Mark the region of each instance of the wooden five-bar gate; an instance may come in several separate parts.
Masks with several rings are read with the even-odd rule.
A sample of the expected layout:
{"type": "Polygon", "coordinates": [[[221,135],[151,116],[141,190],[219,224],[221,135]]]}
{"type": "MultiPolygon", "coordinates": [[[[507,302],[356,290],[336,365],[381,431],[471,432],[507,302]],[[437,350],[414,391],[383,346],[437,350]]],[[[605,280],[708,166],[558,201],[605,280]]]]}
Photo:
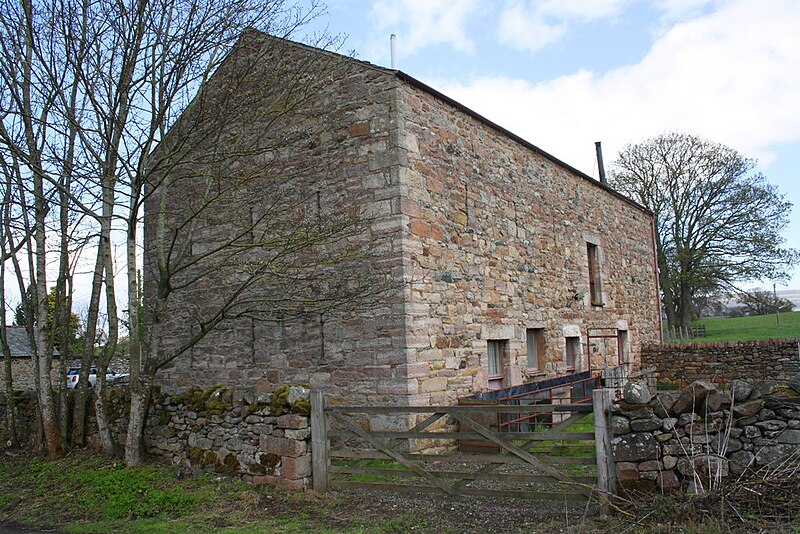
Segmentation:
{"type": "Polygon", "coordinates": [[[579,404],[482,405],[474,406],[329,406],[320,391],[312,392],[312,448],[314,489],[318,491],[340,488],[368,488],[415,492],[427,491],[442,492],[455,496],[498,496],[536,499],[549,498],[585,501],[595,495],[602,497],[614,492],[614,476],[608,425],[608,410],[614,395],[613,390],[596,389],[590,402],[579,404]],[[458,448],[461,442],[485,442],[489,452],[465,453],[458,448]],[[502,425],[507,420],[518,421],[516,425],[502,425]]]}

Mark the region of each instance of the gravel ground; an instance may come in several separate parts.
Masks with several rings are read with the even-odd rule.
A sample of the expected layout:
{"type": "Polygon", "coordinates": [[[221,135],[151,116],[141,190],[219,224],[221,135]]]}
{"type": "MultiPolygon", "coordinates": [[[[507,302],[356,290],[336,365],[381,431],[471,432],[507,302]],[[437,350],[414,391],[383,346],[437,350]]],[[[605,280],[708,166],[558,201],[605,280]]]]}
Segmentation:
{"type": "Polygon", "coordinates": [[[278,515],[304,512],[296,506],[307,506],[306,513],[322,528],[347,530],[355,525],[370,527],[381,526],[388,532],[475,533],[532,533],[592,532],[602,530],[597,508],[592,504],[540,500],[524,500],[505,498],[454,498],[440,493],[405,493],[390,491],[347,489],[333,492],[300,502],[289,503],[277,497],[266,496],[265,511],[278,515]]]}

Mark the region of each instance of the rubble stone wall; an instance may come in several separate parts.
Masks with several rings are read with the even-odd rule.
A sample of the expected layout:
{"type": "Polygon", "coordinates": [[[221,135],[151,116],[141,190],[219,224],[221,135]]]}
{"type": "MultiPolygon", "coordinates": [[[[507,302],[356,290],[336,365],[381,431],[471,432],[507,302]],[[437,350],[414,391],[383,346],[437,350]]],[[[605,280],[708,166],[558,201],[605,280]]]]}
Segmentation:
{"type": "MultiPolygon", "coordinates": [[[[12,358],[11,362],[12,376],[12,384],[14,389],[23,390],[33,389],[34,385],[33,363],[31,358],[12,358]]],[[[5,373],[0,373],[0,387],[5,389],[5,373]]]]}
{"type": "Polygon", "coordinates": [[[611,428],[613,434],[612,443],[618,480],[622,486],[643,489],[682,490],[688,493],[701,493],[713,488],[728,476],[736,477],[745,472],[777,465],[788,457],[797,458],[800,444],[800,382],[752,381],[733,381],[729,390],[718,390],[711,382],[695,381],[682,392],[659,392],[651,399],[648,393],[645,398],[634,399],[634,388],[626,387],[624,400],[612,406],[611,428]]]}
{"type": "MultiPolygon", "coordinates": [[[[257,108],[219,125],[227,131],[220,151],[230,150],[234,154],[251,154],[237,145],[256,143],[265,149],[254,155],[236,156],[231,175],[239,168],[257,169],[247,186],[246,200],[253,203],[252,212],[220,203],[204,210],[205,221],[194,230],[192,252],[200,253],[229,237],[239,217],[245,226],[252,217],[264,217],[262,210],[278,210],[267,219],[286,217],[275,205],[278,197],[287,205],[307,205],[307,212],[322,218],[355,210],[364,211],[364,229],[337,245],[347,247],[362,244],[372,256],[369,273],[387,273],[402,287],[402,228],[405,220],[399,198],[400,184],[397,147],[398,127],[393,115],[398,79],[384,71],[360,62],[266,37],[261,45],[256,31],[250,33],[256,66],[248,76],[257,81],[252,88],[237,84],[230,72],[238,63],[229,59],[214,77],[214,83],[236,92],[238,98],[251,98],[257,108]],[[273,116],[260,110],[281,109],[287,87],[295,87],[301,70],[306,77],[301,90],[308,91],[295,111],[273,116]]],[[[328,312],[293,321],[261,321],[259,316],[228,320],[218,325],[209,335],[159,371],[159,383],[169,388],[208,387],[218,383],[240,386],[267,385],[272,389],[287,383],[303,383],[325,390],[331,397],[377,404],[404,402],[408,392],[402,300],[393,294],[354,313],[328,312]]],[[[208,316],[225,292],[219,289],[230,283],[227,273],[211,284],[192,283],[173,291],[163,339],[163,351],[173,350],[199,329],[194,318],[208,316]]],[[[189,182],[164,192],[171,197],[168,228],[181,227],[183,200],[194,196],[188,188],[202,185],[189,182]]],[[[145,300],[154,293],[155,256],[152,252],[155,217],[146,215],[145,300]]],[[[152,214],[159,206],[158,192],[147,199],[146,211],[152,214]]],[[[272,298],[267,288],[262,295],[254,291],[253,300],[272,298]]],[[[336,245],[329,245],[330,257],[338,257],[336,245]]],[[[359,257],[355,251],[346,249],[343,255],[359,257]]],[[[335,286],[337,279],[325,279],[335,286]]]]}
{"type": "MultiPolygon", "coordinates": [[[[145,449],[149,455],[179,469],[203,469],[241,478],[255,485],[265,484],[300,491],[311,488],[311,443],[309,390],[301,386],[282,386],[272,393],[262,393],[252,390],[241,392],[219,387],[205,389],[193,388],[171,395],[164,395],[157,391],[151,404],[145,435],[145,449]]],[[[125,387],[116,387],[110,390],[112,433],[121,449],[124,443],[127,421],[124,408],[130,401],[125,387]]],[[[27,395],[17,405],[18,430],[23,446],[32,447],[35,431],[35,400],[27,395]]],[[[88,443],[92,448],[100,449],[94,416],[90,414],[88,443]]],[[[0,420],[5,418],[5,404],[0,409],[0,420]]]]}
{"type": "Polygon", "coordinates": [[[729,382],[735,379],[747,380],[754,379],[786,380],[800,373],[800,338],[792,339],[775,339],[755,341],[701,343],[673,343],[661,345],[648,345],[642,348],[642,367],[656,366],[656,377],[661,382],[685,385],[697,380],[703,380],[716,383],[729,382]]]}
{"type": "MultiPolygon", "coordinates": [[[[616,365],[623,346],[625,362],[637,362],[641,344],[658,341],[659,323],[651,214],[603,185],[400,73],[284,42],[252,70],[263,73],[253,91],[235,90],[255,102],[244,116],[225,127],[223,139],[279,147],[269,153],[269,175],[290,171],[295,192],[314,193],[310,213],[329,213],[358,207],[370,216],[368,228],[352,239],[377,254],[368,271],[386,273],[397,282],[398,293],[370,308],[341,318],[333,314],[272,326],[253,318],[226,321],[158,373],[162,385],[183,388],[193,385],[306,383],[325,390],[333,402],[380,404],[453,404],[458,397],[489,389],[488,339],[502,343],[500,370],[503,387],[567,373],[567,338],[579,338],[574,350],[576,371],[616,365]],[[289,78],[305,65],[307,73],[325,71],[318,81],[308,74],[314,87],[297,112],[275,121],[260,120],[254,110],[269,109],[290,83],[273,82],[284,67],[289,78]],[[588,245],[596,248],[599,303],[590,297],[588,245]],[[529,367],[526,329],[539,330],[541,359],[529,367]],[[322,58],[337,64],[334,70],[309,68],[322,58]],[[589,328],[604,328],[608,338],[589,338],[589,328]]],[[[174,291],[163,334],[165,353],[198,331],[195,318],[211,311],[227,280],[214,284],[190,284],[174,291]]],[[[209,224],[200,225],[190,250],[200,253],[222,240],[238,216],[246,222],[272,201],[267,197],[250,211],[221,210],[209,224]]],[[[153,217],[145,216],[145,303],[154,292],[153,217]]],[[[180,206],[194,196],[187,187],[164,192],[172,197],[169,227],[181,227],[180,206]]],[[[158,190],[148,198],[148,214],[160,203],[158,190]]],[[[263,164],[262,159],[236,161],[236,168],[263,164]]],[[[268,185],[250,188],[255,199],[271,190],[268,185]]],[[[225,64],[214,77],[215,83],[226,84],[225,64]]]]}
{"type": "Polygon", "coordinates": [[[406,304],[409,357],[419,373],[415,398],[417,403],[443,404],[489,387],[487,340],[504,340],[503,388],[566,373],[566,337],[580,338],[575,365],[577,371],[616,365],[620,345],[624,345],[624,362],[637,362],[641,344],[658,342],[659,320],[650,214],[584,175],[439,96],[408,83],[401,88],[404,150],[408,164],[402,177],[408,192],[403,202],[410,220],[404,246],[409,259],[407,275],[414,280],[406,304]],[[595,245],[599,253],[599,286],[602,302],[592,302],[587,244],[595,245]],[[541,365],[528,367],[526,329],[538,329],[541,335],[541,365]],[[588,338],[588,328],[600,328],[590,333],[611,336],[588,338]],[[622,343],[615,337],[623,331],[622,343]]]}

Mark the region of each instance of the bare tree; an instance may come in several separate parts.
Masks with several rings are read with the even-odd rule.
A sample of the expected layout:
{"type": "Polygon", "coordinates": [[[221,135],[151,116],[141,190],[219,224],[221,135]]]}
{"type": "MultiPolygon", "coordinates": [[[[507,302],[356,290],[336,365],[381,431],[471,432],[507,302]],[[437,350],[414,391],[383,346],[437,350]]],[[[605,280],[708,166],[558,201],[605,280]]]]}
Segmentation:
{"type": "MultiPolygon", "coordinates": [[[[75,43],[81,43],[70,20],[68,7],[75,8],[74,4],[66,2],[4,2],[0,11],[0,31],[3,35],[0,50],[0,83],[3,120],[0,126],[0,144],[5,170],[13,176],[19,193],[16,197],[24,228],[31,227],[35,246],[30,246],[26,237],[22,250],[27,256],[27,269],[15,265],[20,283],[28,279],[21,293],[30,286],[36,307],[27,316],[39,318],[30,337],[38,355],[35,359],[39,408],[48,450],[52,456],[58,454],[62,439],[54,440],[53,433],[66,437],[67,404],[63,384],[58,387],[61,393],[60,418],[55,415],[53,389],[50,378],[54,332],[66,336],[71,315],[72,274],[78,250],[88,241],[83,237],[75,241],[75,232],[83,226],[82,213],[95,217],[94,180],[95,170],[89,167],[78,119],[85,109],[86,93],[81,91],[78,81],[86,81],[75,68],[75,61],[86,48],[76,51],[75,43]],[[51,252],[58,258],[55,282],[55,311],[48,320],[48,256],[51,252]],[[33,222],[28,226],[29,213],[33,222]]],[[[59,375],[63,377],[70,344],[63,338],[59,343],[62,353],[59,375]]],[[[88,364],[83,379],[84,386],[88,381],[88,364]]]]}
{"type": "Polygon", "coordinates": [[[362,208],[348,208],[323,202],[317,175],[295,165],[288,153],[304,150],[319,133],[319,121],[304,120],[322,111],[317,96],[341,70],[344,63],[340,56],[303,52],[296,54],[280,40],[251,29],[241,40],[147,161],[149,171],[146,209],[145,313],[137,391],[134,385],[126,455],[128,465],[140,461],[144,418],[148,396],[157,371],[201,341],[219,326],[242,320],[282,322],[359,309],[385,296],[392,283],[370,267],[373,258],[362,238],[370,220],[362,208]]]}
{"type": "Polygon", "coordinates": [[[623,148],[614,164],[611,181],[614,187],[654,212],[657,223],[657,248],[660,285],[669,326],[689,326],[694,312],[694,299],[702,294],[731,288],[738,282],[761,279],[781,279],[798,258],[798,251],[781,247],[785,239],[780,235],[788,222],[791,205],[760,173],[754,172],[755,162],[728,147],[686,134],[670,133],[623,148]]]}
{"type": "MultiPolygon", "coordinates": [[[[148,404],[157,372],[223,323],[242,319],[281,321],[352,310],[385,293],[388,284],[363,269],[369,262],[362,236],[366,213],[321,203],[319,190],[286,161],[274,162],[276,153],[307,143],[309,132],[297,132],[290,126],[342,61],[338,56],[318,54],[287,59],[273,46],[322,11],[315,1],[302,5],[285,0],[234,0],[223,3],[204,0],[40,2],[26,1],[21,8],[9,2],[0,17],[4,30],[2,88],[10,103],[0,138],[21,182],[34,181],[25,193],[37,202],[24,212],[33,214],[27,257],[40,304],[46,284],[45,218],[48,208],[59,207],[58,225],[63,229],[71,213],[83,215],[95,238],[96,250],[81,377],[77,394],[73,442],[82,443],[86,389],[103,293],[108,314],[109,341],[97,361],[96,410],[101,439],[106,449],[113,448],[105,407],[105,371],[120,335],[114,275],[123,272],[127,280],[127,306],[132,400],[125,452],[126,464],[140,463],[148,404]],[[187,315],[186,330],[164,334],[164,327],[175,312],[176,296],[214,287],[213,296],[181,311],[187,315]],[[139,267],[143,206],[147,203],[149,262],[144,266],[148,290],[142,305],[139,267]],[[117,266],[111,250],[119,230],[125,237],[126,259],[117,266]],[[282,135],[236,135],[241,126],[282,135]],[[225,228],[214,242],[204,241],[208,228],[225,228]],[[192,194],[178,205],[172,200],[179,189],[192,194]]],[[[60,244],[59,292],[68,300],[67,244],[60,244]]],[[[324,34],[314,44],[327,47],[335,41],[324,34]]],[[[38,374],[43,377],[51,364],[44,360],[38,374]]],[[[42,381],[40,393],[51,388],[42,381]]]]}
{"type": "MultiPolygon", "coordinates": [[[[39,321],[28,328],[29,340],[36,353],[33,362],[40,419],[46,448],[50,456],[57,456],[62,448],[50,374],[52,359],[52,340],[45,320],[40,320],[47,316],[47,226],[53,191],[49,183],[50,173],[47,160],[48,140],[57,129],[50,121],[54,103],[54,92],[48,84],[40,84],[40,58],[36,51],[47,45],[41,42],[34,6],[28,0],[18,3],[4,2],[0,9],[0,35],[2,58],[0,65],[0,84],[3,122],[0,126],[0,142],[7,171],[13,173],[25,229],[25,250],[28,259],[26,267],[39,321]]],[[[22,294],[27,286],[21,279],[21,266],[14,262],[22,294]]]]}
{"type": "Polygon", "coordinates": [[[14,223],[16,207],[14,200],[14,193],[15,189],[12,177],[13,172],[4,158],[0,155],[0,167],[3,176],[2,191],[2,204],[0,208],[0,243],[2,247],[0,259],[0,346],[3,352],[4,364],[3,374],[4,378],[4,394],[6,402],[6,429],[9,440],[15,445],[18,440],[16,426],[16,405],[14,395],[12,369],[12,355],[9,343],[7,329],[8,321],[5,295],[6,283],[6,266],[24,244],[24,240],[15,241],[14,234],[14,223]]]}
{"type": "MultiPolygon", "coordinates": [[[[72,14],[79,31],[72,32],[91,44],[85,57],[79,54],[72,64],[91,113],[85,118],[74,117],[84,149],[98,170],[101,209],[94,214],[100,225],[99,243],[90,313],[94,317],[100,282],[106,289],[106,305],[109,309],[109,341],[102,356],[97,360],[98,380],[96,389],[98,422],[104,443],[111,443],[103,407],[105,391],[105,369],[114,350],[118,334],[113,287],[114,268],[110,244],[112,221],[119,221],[126,235],[129,325],[141,325],[137,262],[140,240],[142,206],[147,194],[145,187],[155,168],[149,155],[188,104],[192,95],[215,71],[233,42],[244,29],[251,26],[282,34],[289,33],[320,12],[314,2],[305,7],[281,0],[263,1],[243,0],[221,3],[198,0],[171,0],[166,2],[84,2],[82,9],[72,14]]],[[[143,421],[154,373],[147,364],[147,351],[142,350],[139,327],[128,331],[131,357],[132,421],[143,421]]],[[[127,434],[140,447],[141,431],[127,434]]]]}

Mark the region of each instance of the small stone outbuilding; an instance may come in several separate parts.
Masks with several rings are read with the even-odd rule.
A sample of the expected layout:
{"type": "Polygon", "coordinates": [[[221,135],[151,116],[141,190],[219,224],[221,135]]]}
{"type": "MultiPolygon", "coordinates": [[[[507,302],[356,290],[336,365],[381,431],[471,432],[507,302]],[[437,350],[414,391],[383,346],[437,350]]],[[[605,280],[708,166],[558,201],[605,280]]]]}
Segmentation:
{"type": "MultiPolygon", "coordinates": [[[[317,210],[362,209],[372,218],[357,240],[378,253],[372,267],[396,279],[401,293],[363,312],[277,325],[246,318],[228,321],[158,374],[165,386],[228,384],[269,388],[288,383],[304,383],[351,402],[451,405],[458,396],[588,369],[638,361],[641,344],[658,342],[660,330],[652,213],[622,195],[405,73],[248,30],[209,83],[227,84],[229,95],[250,101],[260,110],[271,108],[299,78],[316,88],[304,94],[297,112],[268,125],[246,114],[225,127],[219,142],[248,140],[251,146],[280,146],[269,153],[269,164],[290,171],[313,193],[317,210]],[[244,64],[261,75],[264,83],[228,84],[229,71],[244,64]]],[[[190,287],[176,293],[163,337],[167,345],[192,332],[190,309],[215,288],[190,287]]],[[[157,189],[146,204],[146,239],[157,231],[148,215],[163,198],[157,189]]],[[[208,243],[191,243],[200,252],[226,231],[223,223],[206,228],[208,243]]],[[[145,296],[152,289],[152,246],[145,245],[145,296]]],[[[170,189],[165,205],[182,204],[190,193],[170,189]]],[[[267,156],[242,154],[242,167],[251,160],[267,156]]]]}
{"type": "MultiPolygon", "coordinates": [[[[32,358],[35,356],[35,352],[31,346],[25,326],[11,325],[13,326],[5,326],[5,331],[7,338],[7,342],[10,350],[12,374],[12,385],[15,390],[30,390],[34,389],[35,380],[34,375],[32,358]]],[[[4,373],[0,373],[0,388],[5,388],[5,377],[4,373]]],[[[53,349],[53,356],[58,358],[59,354],[57,349],[53,349]]],[[[52,373],[54,378],[58,374],[52,373]]]]}

